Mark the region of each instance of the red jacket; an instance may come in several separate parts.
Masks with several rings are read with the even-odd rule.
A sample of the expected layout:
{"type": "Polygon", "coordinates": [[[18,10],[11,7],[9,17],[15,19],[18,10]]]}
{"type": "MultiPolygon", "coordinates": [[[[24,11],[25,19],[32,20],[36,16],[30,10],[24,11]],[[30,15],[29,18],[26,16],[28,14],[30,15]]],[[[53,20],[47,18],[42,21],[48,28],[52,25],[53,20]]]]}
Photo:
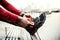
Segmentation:
{"type": "Polygon", "coordinates": [[[18,10],[15,7],[5,0],[0,1],[0,5],[3,6],[4,8],[7,9],[8,11],[7,11],[0,7],[0,19],[5,20],[10,22],[16,22],[17,19],[19,14],[20,15],[21,12],[20,10],[18,10]],[[10,12],[9,12],[10,11],[10,12]]]}

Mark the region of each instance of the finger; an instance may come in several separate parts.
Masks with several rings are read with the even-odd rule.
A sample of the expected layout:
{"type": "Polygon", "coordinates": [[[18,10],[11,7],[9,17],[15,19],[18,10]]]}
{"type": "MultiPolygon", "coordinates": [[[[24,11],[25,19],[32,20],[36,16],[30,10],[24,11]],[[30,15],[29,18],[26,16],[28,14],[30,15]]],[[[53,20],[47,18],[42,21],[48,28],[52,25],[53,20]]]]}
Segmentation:
{"type": "Polygon", "coordinates": [[[34,22],[30,23],[25,27],[28,28],[33,28],[34,27],[34,23],[32,23],[34,22]]]}
{"type": "Polygon", "coordinates": [[[32,22],[33,20],[31,18],[27,18],[28,21],[32,22]]]}
{"type": "Polygon", "coordinates": [[[33,28],[33,26],[29,24],[25,27],[28,28],[33,28]]]}
{"type": "Polygon", "coordinates": [[[24,15],[28,18],[31,18],[32,20],[32,16],[30,15],[24,15]]]}
{"type": "Polygon", "coordinates": [[[34,25],[34,22],[32,22],[32,25],[34,25]]]}
{"type": "Polygon", "coordinates": [[[34,22],[29,22],[30,26],[34,26],[34,22]]]}
{"type": "Polygon", "coordinates": [[[30,26],[30,28],[33,28],[33,26],[30,26]]]}

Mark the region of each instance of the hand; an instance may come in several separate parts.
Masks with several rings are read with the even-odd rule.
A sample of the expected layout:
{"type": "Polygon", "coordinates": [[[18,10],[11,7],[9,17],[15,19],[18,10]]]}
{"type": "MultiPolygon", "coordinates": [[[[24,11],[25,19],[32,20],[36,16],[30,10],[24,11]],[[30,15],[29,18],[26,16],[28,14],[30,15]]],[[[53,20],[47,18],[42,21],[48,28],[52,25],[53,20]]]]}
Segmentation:
{"type": "Polygon", "coordinates": [[[19,26],[26,27],[28,24],[33,26],[34,25],[34,21],[33,23],[30,18],[28,18],[25,16],[21,17],[18,17],[18,18],[17,22],[19,26]]]}
{"type": "MultiPolygon", "coordinates": [[[[29,14],[24,14],[25,17],[28,18],[29,21],[32,22],[32,23],[34,26],[33,17],[29,14]]],[[[33,28],[33,26],[29,26],[31,28],[33,28]]]]}

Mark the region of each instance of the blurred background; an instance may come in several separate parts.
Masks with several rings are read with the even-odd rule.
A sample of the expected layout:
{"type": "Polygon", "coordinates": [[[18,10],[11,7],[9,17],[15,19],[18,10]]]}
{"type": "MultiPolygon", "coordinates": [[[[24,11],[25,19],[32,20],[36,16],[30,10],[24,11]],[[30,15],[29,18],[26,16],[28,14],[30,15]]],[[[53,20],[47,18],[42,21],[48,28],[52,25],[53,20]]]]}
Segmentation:
{"type": "Polygon", "coordinates": [[[19,1],[15,0],[6,0],[8,1],[17,8],[21,10],[22,9],[28,8],[31,9],[36,9],[45,10],[56,9],[60,9],[60,5],[58,4],[60,4],[60,0],[17,0],[19,1]]]}

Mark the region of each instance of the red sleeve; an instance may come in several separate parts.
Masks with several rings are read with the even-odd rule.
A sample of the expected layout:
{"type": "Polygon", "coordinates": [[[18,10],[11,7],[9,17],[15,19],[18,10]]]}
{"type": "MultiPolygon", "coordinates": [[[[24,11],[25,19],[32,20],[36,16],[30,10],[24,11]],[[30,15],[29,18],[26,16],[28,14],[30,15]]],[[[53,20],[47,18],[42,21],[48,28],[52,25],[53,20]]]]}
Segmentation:
{"type": "Polygon", "coordinates": [[[11,12],[16,14],[19,15],[20,15],[21,11],[16,9],[15,7],[5,0],[1,0],[3,1],[0,1],[0,3],[3,7],[9,11],[11,11],[11,12]]]}
{"type": "Polygon", "coordinates": [[[18,17],[17,15],[12,13],[8,11],[6,11],[0,7],[0,19],[5,20],[9,22],[17,22],[15,21],[19,18],[18,17]]]}

